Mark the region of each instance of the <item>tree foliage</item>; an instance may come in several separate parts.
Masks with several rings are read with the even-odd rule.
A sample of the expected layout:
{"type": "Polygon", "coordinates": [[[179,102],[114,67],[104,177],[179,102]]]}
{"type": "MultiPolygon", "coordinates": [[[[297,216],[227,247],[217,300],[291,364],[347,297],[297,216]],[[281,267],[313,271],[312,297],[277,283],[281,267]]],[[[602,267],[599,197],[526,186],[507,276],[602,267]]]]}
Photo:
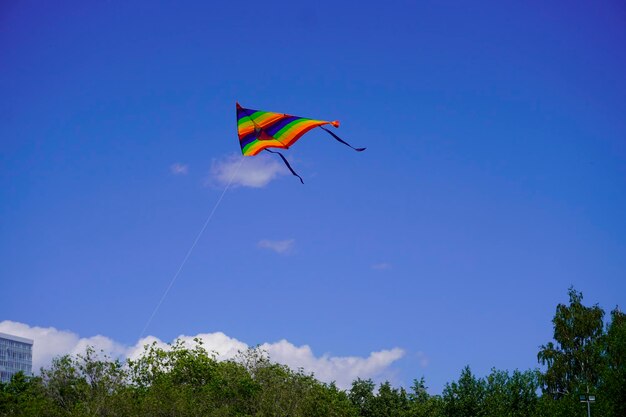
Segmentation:
{"type": "Polygon", "coordinates": [[[551,342],[542,346],[538,356],[539,362],[548,367],[542,378],[544,392],[556,398],[564,396],[572,393],[587,392],[588,388],[596,387],[599,381],[602,367],[603,334],[604,326],[603,322],[604,312],[599,306],[586,307],[582,303],[583,296],[573,288],[569,288],[569,305],[558,304],[553,321],[555,343],[551,342]]]}
{"type": "Polygon", "coordinates": [[[599,392],[601,396],[607,399],[607,415],[620,416],[626,416],[626,314],[622,313],[617,307],[611,313],[611,322],[607,330],[605,341],[606,355],[605,357],[606,361],[601,374],[601,382],[599,388],[599,392]]]}

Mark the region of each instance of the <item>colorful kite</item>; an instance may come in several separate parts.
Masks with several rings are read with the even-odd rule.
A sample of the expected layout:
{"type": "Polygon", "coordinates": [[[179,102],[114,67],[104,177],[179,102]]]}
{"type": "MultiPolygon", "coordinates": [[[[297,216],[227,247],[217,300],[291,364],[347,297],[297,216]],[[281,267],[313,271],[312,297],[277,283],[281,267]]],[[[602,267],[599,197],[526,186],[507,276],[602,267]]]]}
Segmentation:
{"type": "Polygon", "coordinates": [[[340,126],[338,121],[325,121],[299,117],[286,114],[269,112],[244,108],[236,103],[238,134],[243,156],[253,156],[264,150],[268,152],[278,154],[291,172],[303,182],[302,178],[294,171],[286,159],[280,152],[272,151],[268,148],[287,149],[309,130],[319,127],[327,132],[340,142],[359,152],[367,148],[355,148],[324,127],[324,125],[331,125],[336,128],[340,126]]]}

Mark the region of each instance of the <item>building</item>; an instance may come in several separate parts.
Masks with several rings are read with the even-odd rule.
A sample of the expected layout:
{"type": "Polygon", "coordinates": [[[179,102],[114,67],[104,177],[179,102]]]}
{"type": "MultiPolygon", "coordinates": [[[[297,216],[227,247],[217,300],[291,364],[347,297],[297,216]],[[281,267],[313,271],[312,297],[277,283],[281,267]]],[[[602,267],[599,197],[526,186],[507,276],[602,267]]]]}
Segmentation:
{"type": "Polygon", "coordinates": [[[10,381],[13,375],[20,371],[27,375],[32,375],[32,352],[33,340],[7,334],[0,332],[0,381],[5,383],[10,381]]]}

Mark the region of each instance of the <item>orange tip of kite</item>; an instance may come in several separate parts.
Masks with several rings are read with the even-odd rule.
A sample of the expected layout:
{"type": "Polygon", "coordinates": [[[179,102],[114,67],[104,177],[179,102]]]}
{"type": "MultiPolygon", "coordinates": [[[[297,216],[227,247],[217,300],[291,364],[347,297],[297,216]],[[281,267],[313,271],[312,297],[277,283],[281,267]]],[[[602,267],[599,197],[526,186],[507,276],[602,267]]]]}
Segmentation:
{"type": "Polygon", "coordinates": [[[340,124],[339,121],[333,121],[329,123],[336,128],[338,128],[340,124]]]}

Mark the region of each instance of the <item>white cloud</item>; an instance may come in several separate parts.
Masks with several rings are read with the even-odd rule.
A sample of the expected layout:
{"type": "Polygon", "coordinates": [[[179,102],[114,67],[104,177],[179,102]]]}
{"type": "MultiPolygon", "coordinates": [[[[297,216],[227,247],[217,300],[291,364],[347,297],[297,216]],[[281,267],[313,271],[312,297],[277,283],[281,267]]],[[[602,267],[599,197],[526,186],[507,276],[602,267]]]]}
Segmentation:
{"type": "Polygon", "coordinates": [[[68,331],[58,330],[53,327],[31,327],[26,324],[5,320],[0,323],[0,332],[14,335],[31,339],[35,341],[33,347],[33,370],[36,372],[42,367],[49,365],[54,357],[60,356],[66,354],[73,354],[84,353],[86,346],[93,346],[97,351],[102,350],[114,357],[125,356],[127,348],[109,338],[99,335],[87,338],[81,338],[75,333],[68,331]]]}
{"type": "Polygon", "coordinates": [[[170,166],[170,172],[175,175],[184,175],[188,174],[188,165],[185,164],[175,163],[170,166]]]}
{"type": "Polygon", "coordinates": [[[377,270],[388,270],[392,268],[392,265],[388,263],[384,262],[380,262],[382,263],[379,263],[371,265],[371,268],[377,270]]]}
{"type": "Polygon", "coordinates": [[[252,157],[246,157],[239,155],[232,155],[212,162],[208,184],[227,185],[232,180],[232,187],[240,186],[257,188],[261,188],[265,186],[280,175],[287,175],[289,172],[286,167],[275,159],[265,155],[259,155],[252,157]]]}
{"type": "MultiPolygon", "coordinates": [[[[348,389],[352,381],[358,377],[379,380],[389,374],[391,365],[405,355],[404,349],[396,348],[372,352],[367,357],[353,356],[333,356],[326,354],[317,357],[308,345],[297,346],[284,339],[278,342],[261,344],[260,348],[268,353],[272,361],[285,364],[294,369],[302,368],[307,372],[312,372],[320,380],[326,382],[335,381],[340,388],[348,389]]],[[[155,342],[161,347],[166,348],[167,344],[155,336],[144,337],[132,346],[126,346],[104,336],[99,335],[87,338],[81,338],[75,333],[50,327],[32,327],[27,324],[5,320],[0,323],[0,332],[33,339],[33,370],[37,372],[40,368],[49,366],[54,357],[62,355],[83,353],[87,346],[93,346],[97,351],[102,350],[112,357],[127,358],[137,358],[143,351],[143,346],[155,342]]],[[[192,346],[195,338],[201,339],[206,350],[216,353],[218,360],[233,359],[239,352],[248,348],[248,344],[219,332],[201,333],[194,336],[181,335],[177,338],[192,346]]]]}
{"type": "Polygon", "coordinates": [[[297,347],[284,339],[276,343],[260,345],[262,349],[266,350],[272,360],[289,366],[293,369],[302,368],[309,372],[313,372],[318,379],[327,382],[335,381],[339,387],[349,388],[352,381],[358,377],[363,378],[375,378],[384,374],[391,364],[404,356],[404,350],[397,348],[370,353],[367,358],[354,356],[338,357],[325,354],[320,357],[316,357],[310,347],[306,345],[297,347]]]}
{"type": "Polygon", "coordinates": [[[286,254],[292,250],[295,243],[295,239],[277,240],[273,240],[263,239],[257,243],[258,248],[268,249],[273,251],[279,254],[286,254]]]}

